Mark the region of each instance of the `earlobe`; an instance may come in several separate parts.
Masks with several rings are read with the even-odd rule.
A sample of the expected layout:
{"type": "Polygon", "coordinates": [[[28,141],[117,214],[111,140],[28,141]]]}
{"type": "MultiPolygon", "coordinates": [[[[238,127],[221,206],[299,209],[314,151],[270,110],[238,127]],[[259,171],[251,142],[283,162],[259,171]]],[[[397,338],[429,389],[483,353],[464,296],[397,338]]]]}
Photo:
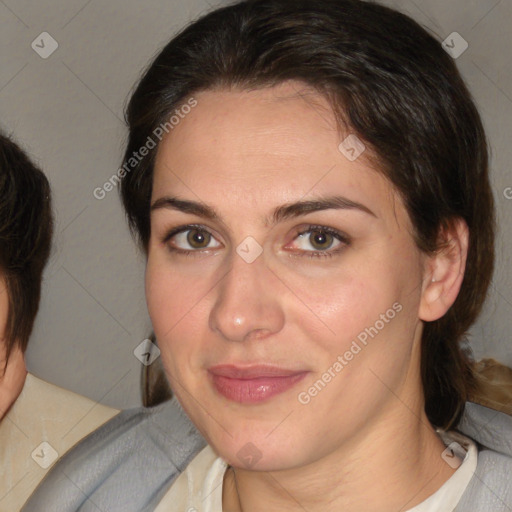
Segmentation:
{"type": "Polygon", "coordinates": [[[453,218],[448,225],[441,228],[439,236],[438,249],[433,255],[428,256],[425,268],[419,314],[419,318],[424,321],[434,321],[442,317],[454,303],[460,290],[463,281],[469,243],[469,232],[466,222],[461,218],[453,218]]]}

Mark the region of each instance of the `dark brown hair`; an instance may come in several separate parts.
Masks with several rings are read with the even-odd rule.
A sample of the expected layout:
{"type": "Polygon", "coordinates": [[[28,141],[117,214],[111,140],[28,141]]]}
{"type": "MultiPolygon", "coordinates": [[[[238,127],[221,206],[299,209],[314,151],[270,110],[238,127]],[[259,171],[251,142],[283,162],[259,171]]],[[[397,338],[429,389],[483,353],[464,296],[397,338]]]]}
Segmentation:
{"type": "Polygon", "coordinates": [[[5,336],[6,344],[6,354],[5,367],[12,349],[17,345],[25,352],[40,302],[42,274],[50,253],[53,225],[50,187],[46,176],[30,160],[21,148],[8,137],[0,133],[0,272],[5,281],[9,307],[5,332],[0,334],[5,336]]]}
{"type": "MultiPolygon", "coordinates": [[[[157,357],[150,365],[142,365],[141,372],[141,391],[142,403],[144,407],[152,407],[172,398],[172,391],[167,380],[161,357],[157,357]]],[[[158,344],[154,333],[150,333],[152,334],[148,337],[153,343],[158,344]]]]}
{"type": "MultiPolygon", "coordinates": [[[[470,231],[469,251],[464,282],[455,303],[443,318],[424,325],[421,362],[426,413],[433,424],[445,428],[457,423],[475,384],[470,361],[460,348],[460,342],[480,311],[492,276],[494,264],[494,204],[488,176],[488,159],[486,139],[479,114],[453,60],[443,49],[439,41],[407,16],[378,4],[356,0],[248,0],[211,12],[190,25],[168,43],[145,72],[128,105],[126,115],[130,135],[124,159],[130,159],[179,106],[200,90],[235,87],[249,89],[275,85],[288,80],[297,80],[313,88],[328,99],[342,126],[356,134],[377,158],[379,171],[387,177],[402,197],[415,229],[414,237],[419,248],[429,254],[439,248],[439,233],[456,218],[464,219],[470,231]]],[[[150,237],[150,204],[155,148],[128,173],[121,183],[121,195],[130,225],[145,251],[150,237]]]]}

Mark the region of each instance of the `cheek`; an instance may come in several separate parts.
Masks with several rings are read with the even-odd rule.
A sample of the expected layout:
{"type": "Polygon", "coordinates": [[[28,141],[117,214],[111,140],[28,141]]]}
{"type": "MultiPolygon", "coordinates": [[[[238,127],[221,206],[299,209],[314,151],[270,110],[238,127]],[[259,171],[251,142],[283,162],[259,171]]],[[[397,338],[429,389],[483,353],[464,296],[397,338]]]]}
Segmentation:
{"type": "Polygon", "coordinates": [[[396,276],[384,271],[383,267],[377,263],[368,262],[366,266],[358,267],[346,265],[332,271],[329,275],[316,280],[302,279],[294,285],[300,292],[300,301],[296,300],[297,305],[295,313],[298,320],[302,314],[301,324],[323,325],[326,333],[330,333],[334,339],[349,338],[354,336],[363,328],[375,322],[399,297],[400,284],[397,280],[396,276]],[[304,316],[305,305],[309,312],[304,316]]]}
{"type": "Polygon", "coordinates": [[[183,380],[185,371],[193,366],[196,359],[194,355],[201,352],[201,342],[204,338],[204,330],[208,323],[208,290],[212,287],[206,285],[206,280],[204,276],[196,277],[184,274],[165,261],[165,257],[152,257],[150,252],[147,264],[145,278],[146,297],[148,310],[161,353],[162,360],[169,375],[183,380]]]}
{"type": "Polygon", "coordinates": [[[169,287],[167,281],[167,276],[162,271],[154,258],[149,257],[147,264],[145,278],[145,291],[148,310],[156,336],[160,340],[163,333],[171,329],[176,311],[173,295],[169,294],[169,287]]]}
{"type": "Polygon", "coordinates": [[[404,261],[402,252],[400,269],[396,264],[399,256],[392,251],[384,256],[372,256],[353,264],[349,262],[332,272],[332,276],[314,281],[305,280],[297,284],[297,288],[303,291],[301,297],[303,304],[298,304],[295,310],[295,317],[303,330],[308,330],[309,338],[322,344],[324,349],[330,356],[348,350],[354,340],[359,340],[363,345],[370,342],[374,345],[392,345],[396,348],[402,339],[406,345],[410,344],[417,323],[421,281],[420,268],[414,257],[404,261]],[[304,304],[308,306],[309,312],[304,313],[304,304]]]}
{"type": "Polygon", "coordinates": [[[149,312],[156,335],[160,338],[168,338],[178,326],[186,325],[192,321],[195,314],[201,310],[201,302],[206,296],[208,289],[203,276],[186,275],[167,261],[165,255],[157,254],[153,256],[150,251],[146,267],[145,284],[146,298],[149,312]]]}

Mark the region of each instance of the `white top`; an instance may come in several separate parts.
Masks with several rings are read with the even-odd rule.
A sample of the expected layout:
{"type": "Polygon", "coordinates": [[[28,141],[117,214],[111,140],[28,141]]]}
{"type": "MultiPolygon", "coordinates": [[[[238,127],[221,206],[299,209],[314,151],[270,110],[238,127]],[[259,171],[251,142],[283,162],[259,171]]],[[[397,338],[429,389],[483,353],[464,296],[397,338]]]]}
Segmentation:
{"type": "MultiPolygon", "coordinates": [[[[156,508],[154,512],[168,512],[176,510],[187,512],[222,512],[222,495],[224,475],[228,464],[215,454],[210,446],[206,446],[190,463],[185,470],[175,481],[156,508]]],[[[424,501],[406,512],[452,512],[455,508],[471,479],[476,468],[477,462],[477,448],[474,442],[469,438],[453,431],[443,432],[437,431],[447,448],[443,454],[443,458],[454,468],[459,466],[450,478],[432,495],[424,501]]]]}
{"type": "Polygon", "coordinates": [[[87,398],[44,381],[29,373],[26,377],[22,391],[7,413],[0,422],[0,512],[18,512],[22,506],[55,462],[77,442],[111,418],[120,411],[102,405],[87,398]]]}

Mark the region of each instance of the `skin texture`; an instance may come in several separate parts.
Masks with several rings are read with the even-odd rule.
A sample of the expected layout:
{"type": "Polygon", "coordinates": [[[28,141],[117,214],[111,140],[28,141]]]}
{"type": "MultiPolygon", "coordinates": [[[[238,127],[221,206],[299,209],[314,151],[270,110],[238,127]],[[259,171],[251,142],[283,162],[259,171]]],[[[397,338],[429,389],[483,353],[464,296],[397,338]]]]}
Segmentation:
{"type": "Polygon", "coordinates": [[[0,333],[2,333],[2,337],[0,337],[0,422],[22,391],[27,372],[22,351],[17,347],[11,351],[9,361],[4,374],[5,358],[5,347],[3,335],[6,326],[8,310],[8,297],[4,280],[0,275],[0,333]]]}
{"type": "MultiPolygon", "coordinates": [[[[407,510],[437,490],[454,472],[440,457],[444,447],[424,414],[420,374],[420,341],[423,322],[439,319],[454,302],[462,281],[467,247],[467,227],[460,221],[446,235],[451,241],[448,249],[428,257],[417,248],[411,235],[412,227],[403,203],[389,182],[370,165],[365,153],[351,163],[337,147],[349,133],[340,133],[327,100],[300,84],[291,82],[270,88],[250,91],[203,91],[194,96],[199,104],[160,142],[155,165],[152,204],[168,196],[209,205],[218,215],[213,219],[167,207],[152,209],[146,277],[147,303],[167,374],[180,403],[216,452],[234,467],[243,511],[284,510],[342,510],[388,511],[407,510]],[[289,390],[258,404],[241,404],[227,399],[214,389],[207,368],[219,364],[266,364],[308,372],[305,379],[289,390]],[[312,386],[348,349],[360,333],[374,325],[396,303],[401,309],[307,404],[300,403],[298,395],[312,386]],[[372,214],[353,208],[319,210],[271,222],[275,208],[299,201],[323,199],[337,195],[364,205],[372,214]],[[166,237],[173,228],[198,223],[213,236],[202,248],[192,248],[185,234],[166,237]],[[298,237],[312,225],[329,227],[346,235],[348,243],[333,240],[330,248],[318,250],[312,231],[298,237]],[[261,255],[249,264],[235,250],[250,235],[264,249],[261,255]],[[241,449],[251,451],[255,457],[250,463],[239,455],[241,449]],[[188,255],[175,249],[196,251],[188,255]]],[[[240,510],[232,471],[227,471],[223,482],[224,511],[240,510]]]]}

